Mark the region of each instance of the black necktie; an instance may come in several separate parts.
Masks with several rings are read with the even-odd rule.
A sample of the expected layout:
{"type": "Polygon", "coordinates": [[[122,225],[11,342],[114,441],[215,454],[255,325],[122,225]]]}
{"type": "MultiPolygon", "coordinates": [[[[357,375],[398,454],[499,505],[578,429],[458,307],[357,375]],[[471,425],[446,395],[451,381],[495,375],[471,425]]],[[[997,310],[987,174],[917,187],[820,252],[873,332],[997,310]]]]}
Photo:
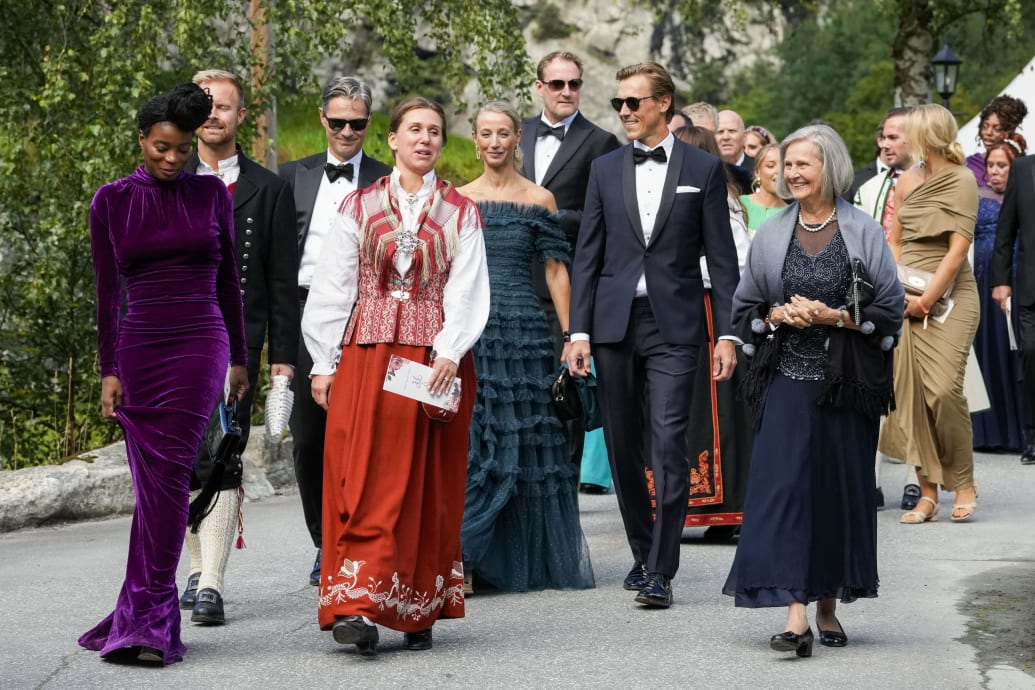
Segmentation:
{"type": "Polygon", "coordinates": [[[664,148],[660,146],[649,151],[636,147],[633,148],[632,152],[634,163],[638,165],[650,159],[660,163],[666,163],[667,157],[664,148]]]}
{"type": "Polygon", "coordinates": [[[325,172],[329,181],[333,183],[339,178],[343,176],[349,181],[352,181],[354,177],[354,167],[352,163],[340,164],[327,163],[325,166],[325,172]]]}
{"type": "Polygon", "coordinates": [[[556,137],[559,141],[563,141],[565,133],[563,124],[555,127],[549,125],[540,119],[537,129],[537,137],[552,136],[556,137]]]}

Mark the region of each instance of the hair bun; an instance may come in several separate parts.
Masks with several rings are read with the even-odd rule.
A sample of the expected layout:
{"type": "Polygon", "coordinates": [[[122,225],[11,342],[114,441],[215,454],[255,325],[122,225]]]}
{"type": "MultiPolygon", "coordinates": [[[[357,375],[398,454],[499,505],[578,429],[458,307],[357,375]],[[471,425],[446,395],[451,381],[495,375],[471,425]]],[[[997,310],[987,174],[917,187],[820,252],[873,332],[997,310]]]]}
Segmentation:
{"type": "Polygon", "coordinates": [[[185,131],[192,131],[198,128],[207,120],[212,108],[212,100],[210,95],[198,85],[191,83],[185,83],[177,86],[169,94],[168,113],[171,121],[185,131]]]}

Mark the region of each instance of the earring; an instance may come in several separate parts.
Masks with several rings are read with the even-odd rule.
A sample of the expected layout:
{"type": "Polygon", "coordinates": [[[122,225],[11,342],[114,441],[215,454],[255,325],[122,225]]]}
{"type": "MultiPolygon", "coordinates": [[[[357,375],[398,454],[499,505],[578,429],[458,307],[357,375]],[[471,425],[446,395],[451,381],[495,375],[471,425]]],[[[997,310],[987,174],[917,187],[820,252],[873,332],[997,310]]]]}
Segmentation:
{"type": "Polygon", "coordinates": [[[475,155],[476,160],[481,160],[480,150],[476,148],[475,155]]]}
{"type": "Polygon", "coordinates": [[[761,182],[760,177],[756,176],[752,183],[752,188],[753,192],[758,192],[761,188],[761,182]]]}

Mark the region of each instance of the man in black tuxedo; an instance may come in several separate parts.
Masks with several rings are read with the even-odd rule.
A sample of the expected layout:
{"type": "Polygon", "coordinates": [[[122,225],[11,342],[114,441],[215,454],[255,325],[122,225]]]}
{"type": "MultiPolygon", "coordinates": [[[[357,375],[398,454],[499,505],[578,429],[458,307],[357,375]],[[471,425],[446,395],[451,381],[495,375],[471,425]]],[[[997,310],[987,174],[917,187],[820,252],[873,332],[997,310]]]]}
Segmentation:
{"type": "MultiPolygon", "coordinates": [[[[390,167],[364,154],[362,150],[371,115],[372,97],[369,87],[356,76],[334,78],[324,89],[319,115],[328,143],[327,151],[284,164],[279,172],[292,189],[297,213],[297,249],[299,260],[296,285],[298,298],[303,311],[318,258],[338,209],[346,196],[357,189],[367,187],[380,178],[391,173],[390,167]]],[[[319,585],[321,546],[323,455],[326,412],[312,400],[309,375],[313,362],[301,340],[298,347],[298,363],[300,374],[295,380],[295,400],[290,427],[293,435],[295,472],[307,527],[317,551],[316,560],[310,574],[310,585],[319,585]]]]}
{"type": "Polygon", "coordinates": [[[592,165],[573,269],[569,367],[576,376],[587,375],[592,344],[605,434],[619,505],[635,563],[623,586],[637,591],[636,602],[653,607],[668,607],[672,600],[671,578],[679,566],[680,539],[685,519],[689,474],[686,437],[692,385],[700,349],[707,339],[700,259],[703,250],[710,274],[714,324],[722,338],[716,345],[710,366],[717,381],[729,379],[737,362],[730,336],[731,300],[739,279],[737,256],[730,228],[725,179],[721,161],[674,138],[666,128],[673,111],[674,84],[667,70],[653,62],[620,69],[617,96],[612,102],[632,143],[597,159],[592,165]],[[657,504],[653,521],[644,467],[653,470],[657,504]],[[646,393],[647,415],[641,413],[646,393]]]}
{"type": "Polygon", "coordinates": [[[992,296],[1009,317],[1008,309],[1016,310],[1020,324],[1024,409],[1024,420],[1026,447],[1020,458],[1022,464],[1035,464],[1035,156],[1017,157],[1012,163],[998,222],[994,249],[989,271],[989,281],[993,288],[992,296]],[[1015,242],[1017,273],[1013,275],[1015,242]]]}
{"type": "Polygon", "coordinates": [[[752,187],[754,176],[754,158],[745,154],[744,143],[745,128],[742,117],[735,111],[727,109],[718,112],[717,129],[715,133],[716,143],[720,152],[720,156],[730,171],[741,190],[741,194],[750,194],[754,191],[752,187]]]}
{"type": "Polygon", "coordinates": [[[854,173],[852,185],[844,196],[846,200],[853,203],[859,188],[868,181],[879,175],[886,175],[891,166],[886,163],[882,157],[884,141],[883,128],[883,120],[881,125],[877,127],[874,133],[875,153],[876,153],[874,162],[864,168],[856,169],[854,173]]]}
{"type": "MultiPolygon", "coordinates": [[[[561,227],[573,253],[576,243],[584,202],[590,164],[596,158],[619,147],[618,138],[586,119],[579,111],[579,102],[583,84],[581,59],[569,52],[557,51],[543,57],[537,67],[537,79],[534,86],[543,103],[542,114],[522,122],[520,146],[523,175],[552,192],[559,210],[561,227]]],[[[565,336],[558,321],[546,282],[544,264],[535,261],[532,267],[533,278],[539,300],[551,326],[556,356],[560,357],[565,336]]],[[[578,423],[569,423],[571,461],[577,465],[581,460],[585,432],[578,423]]],[[[605,493],[607,488],[581,484],[580,489],[590,493],[605,493]]]]}
{"type": "MultiPolygon", "coordinates": [[[[291,191],[281,178],[249,159],[236,142],[236,133],[246,114],[241,83],[235,74],[220,70],[204,70],[194,75],[193,82],[207,90],[212,98],[211,117],[197,130],[198,148],[185,167],[189,172],[217,175],[224,181],[233,197],[236,254],[244,311],[248,361],[249,390],[238,404],[238,421],[242,432],[239,450],[243,451],[249,437],[251,409],[258,382],[261,353],[268,334],[270,374],[293,378],[299,338],[299,306],[294,294],[297,259],[294,218],[295,210],[291,191]]],[[[242,467],[235,462],[235,471],[225,473],[211,512],[204,518],[197,533],[188,532],[186,541],[191,558],[191,571],[180,607],[192,610],[191,621],[218,625],[225,621],[222,597],[222,580],[232,541],[237,531],[242,467]]],[[[193,483],[200,484],[211,471],[207,448],[200,450],[193,483]]]]}

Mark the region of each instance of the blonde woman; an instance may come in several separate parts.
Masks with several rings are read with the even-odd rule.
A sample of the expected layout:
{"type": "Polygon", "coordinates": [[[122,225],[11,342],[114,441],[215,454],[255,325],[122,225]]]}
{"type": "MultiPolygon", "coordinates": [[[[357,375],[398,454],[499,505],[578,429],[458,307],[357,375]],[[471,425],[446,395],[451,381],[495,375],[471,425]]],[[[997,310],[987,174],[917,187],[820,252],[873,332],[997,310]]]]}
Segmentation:
{"type": "Polygon", "coordinates": [[[787,205],[777,192],[776,188],[777,180],[781,172],[779,146],[774,143],[761,147],[755,160],[754,169],[753,194],[740,196],[740,200],[745,212],[749,234],[753,236],[763,222],[787,205]]]}
{"type": "Polygon", "coordinates": [[[895,359],[895,388],[897,408],[889,416],[882,432],[879,448],[886,455],[903,459],[917,467],[922,495],[915,509],[902,515],[903,524],[919,524],[936,519],[939,511],[938,486],[956,493],[951,519],[957,522],[969,520],[976,510],[972,442],[972,424],[963,387],[965,365],[979,322],[980,312],[976,281],[966,255],[973,241],[978,204],[978,191],[974,176],[964,165],[963,153],[956,141],[957,125],[950,112],[936,103],[917,107],[906,116],[905,132],[912,157],[922,164],[903,174],[896,188],[896,215],[888,240],[899,264],[934,274],[922,295],[906,295],[904,330],[895,359]],[[932,307],[951,285],[953,306],[945,317],[934,318],[932,307]]]}

